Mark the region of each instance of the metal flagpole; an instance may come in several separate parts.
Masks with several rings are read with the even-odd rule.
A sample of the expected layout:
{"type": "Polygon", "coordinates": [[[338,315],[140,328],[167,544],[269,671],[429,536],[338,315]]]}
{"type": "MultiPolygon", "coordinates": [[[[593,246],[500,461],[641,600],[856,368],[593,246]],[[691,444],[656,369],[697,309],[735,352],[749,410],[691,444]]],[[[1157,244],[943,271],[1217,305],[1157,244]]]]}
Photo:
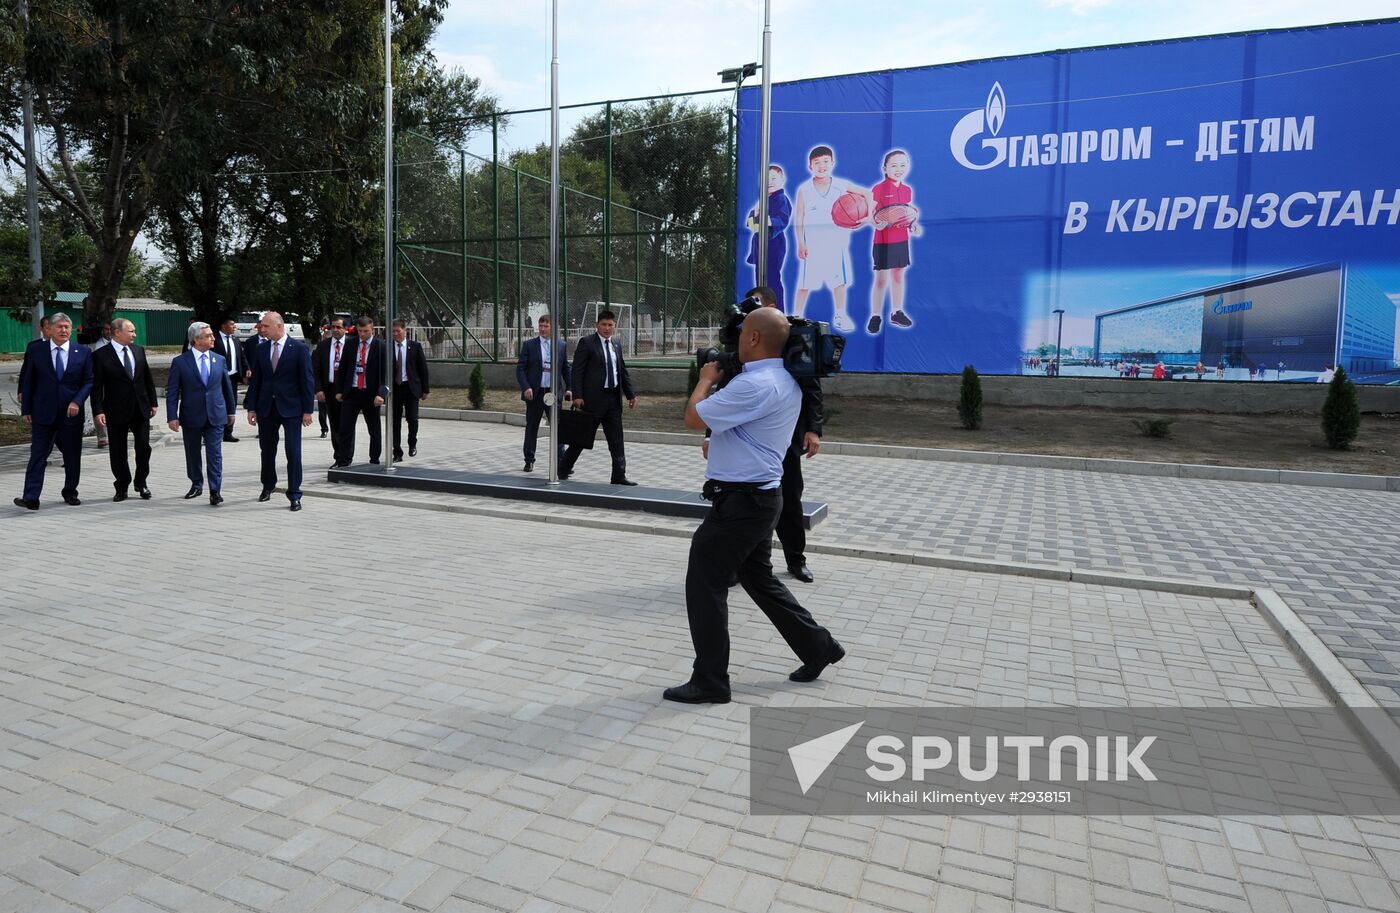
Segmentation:
{"type": "Polygon", "coordinates": [[[767,285],[768,217],[768,174],[770,165],[771,73],[771,0],[764,0],[764,26],[762,40],[762,64],[760,169],[758,187],[759,204],[758,213],[759,237],[756,268],[757,285],[767,285]]]}
{"type": "Polygon", "coordinates": [[[383,460],[386,472],[394,470],[393,437],[393,386],[396,379],[392,328],[394,317],[393,286],[394,264],[394,211],[393,198],[394,180],[392,53],[392,0],[385,0],[384,19],[384,108],[385,112],[384,227],[385,234],[384,281],[385,322],[384,329],[386,395],[385,400],[383,460]]]}
{"type": "MultiPolygon", "coordinates": [[[[551,68],[551,161],[550,204],[550,280],[549,311],[551,316],[552,334],[550,358],[557,363],[561,350],[564,318],[560,306],[559,272],[560,170],[558,73],[558,0],[553,0],[551,27],[552,47],[551,68]]],[[[550,484],[558,484],[558,449],[556,444],[559,421],[561,379],[552,362],[549,366],[551,374],[548,478],[550,484]]]]}
{"type": "MultiPolygon", "coordinates": [[[[40,242],[40,226],[37,197],[36,154],[35,129],[33,111],[32,86],[26,73],[22,85],[22,98],[25,160],[25,183],[30,267],[32,287],[32,322],[35,339],[41,336],[40,329],[45,307],[39,288],[43,276],[40,242]]],[[[27,32],[28,0],[20,0],[21,18],[27,32]]]]}

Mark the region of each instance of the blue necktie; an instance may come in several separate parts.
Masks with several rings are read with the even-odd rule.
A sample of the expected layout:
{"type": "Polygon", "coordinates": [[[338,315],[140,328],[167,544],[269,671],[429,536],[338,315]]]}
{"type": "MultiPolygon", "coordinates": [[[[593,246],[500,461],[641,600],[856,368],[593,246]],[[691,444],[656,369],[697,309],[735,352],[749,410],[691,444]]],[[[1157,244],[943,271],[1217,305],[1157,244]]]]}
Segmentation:
{"type": "Polygon", "coordinates": [[[202,353],[200,357],[200,368],[202,381],[207,387],[208,381],[208,367],[207,354],[202,353]]]}
{"type": "Polygon", "coordinates": [[[62,347],[56,347],[54,351],[55,353],[54,361],[55,373],[60,379],[63,375],[66,367],[64,359],[64,353],[62,347]]]}

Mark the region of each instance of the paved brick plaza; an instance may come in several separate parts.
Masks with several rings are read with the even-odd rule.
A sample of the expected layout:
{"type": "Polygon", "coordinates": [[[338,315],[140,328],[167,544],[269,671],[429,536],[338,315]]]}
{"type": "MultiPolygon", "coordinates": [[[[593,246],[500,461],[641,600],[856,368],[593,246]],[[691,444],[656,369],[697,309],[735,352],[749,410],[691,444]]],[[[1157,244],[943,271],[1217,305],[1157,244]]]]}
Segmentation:
{"type": "MultiPolygon", "coordinates": [[[[812,686],[784,680],[795,663],[740,590],[733,595],[735,704],[699,709],[660,703],[659,690],[686,677],[690,655],[681,593],[685,540],[596,529],[590,512],[474,500],[471,505],[562,521],[447,513],[309,497],[297,516],[279,499],[256,505],[256,443],[241,424],[221,509],[178,499],[185,489],[180,448],[156,449],[152,502],[112,503],[104,455],[87,450],[83,507],[0,514],[0,541],[12,559],[0,623],[0,910],[202,913],[206,911],[557,910],[1246,910],[1331,911],[1400,910],[1400,821],[1373,818],[747,817],[747,711],[765,705],[1181,704],[1321,705],[1325,699],[1256,611],[1246,603],[814,556],[819,583],[799,593],[851,652],[848,660],[812,686]],[[14,563],[18,550],[53,558],[14,563]]],[[[1269,583],[1311,595],[1346,624],[1358,623],[1351,592],[1395,609],[1395,573],[1370,549],[1350,562],[1279,529],[1285,508],[1356,518],[1354,536],[1396,544],[1381,522],[1400,496],[825,456],[809,464],[812,489],[832,502],[832,519],[813,539],[1269,583]],[[1200,540],[1137,536],[1153,498],[1199,510],[1200,540]],[[1231,515],[1265,519],[1232,540],[1277,549],[1254,576],[1223,560],[1231,515]]],[[[518,429],[429,421],[422,432],[423,463],[518,468],[518,429]]],[[[629,445],[630,473],[645,483],[695,484],[702,465],[688,448],[629,445]]],[[[604,479],[605,456],[582,459],[579,479],[604,479]]],[[[308,466],[329,463],[328,443],[308,440],[308,466]]]]}

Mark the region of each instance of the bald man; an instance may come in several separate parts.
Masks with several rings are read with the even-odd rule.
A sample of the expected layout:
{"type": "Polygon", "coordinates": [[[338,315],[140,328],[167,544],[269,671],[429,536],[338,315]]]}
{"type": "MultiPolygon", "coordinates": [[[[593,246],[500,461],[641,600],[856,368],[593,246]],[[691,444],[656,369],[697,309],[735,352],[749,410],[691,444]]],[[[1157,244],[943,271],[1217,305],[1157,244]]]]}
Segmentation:
{"type": "Polygon", "coordinates": [[[282,316],[269,310],[260,320],[268,343],[256,347],[248,366],[252,369],[244,404],[249,424],[257,428],[261,455],[261,491],[258,502],[267,502],[278,482],[276,463],[279,438],[284,436],[287,467],[287,496],[292,511],[301,511],[302,477],[301,431],[312,424],[315,410],[315,391],[310,349],[306,345],[288,334],[282,316]]]}
{"type": "Polygon", "coordinates": [[[744,369],[721,390],[713,391],[721,376],[717,362],[705,364],[686,408],[685,423],[690,429],[711,431],[704,496],[713,505],[692,539],[686,581],[687,612],[696,657],[689,682],[664,690],[664,699],[685,703],[727,703],[730,699],[727,594],[736,579],[778,630],[803,664],[788,677],[801,683],[815,680],[827,666],[840,661],[846,652],[774,576],[771,561],[772,536],[782,507],[781,481],[784,455],[790,446],[801,405],[801,392],[781,360],[789,329],[786,317],[775,309],[761,308],[747,315],[741,332],[738,353],[744,369]]]}

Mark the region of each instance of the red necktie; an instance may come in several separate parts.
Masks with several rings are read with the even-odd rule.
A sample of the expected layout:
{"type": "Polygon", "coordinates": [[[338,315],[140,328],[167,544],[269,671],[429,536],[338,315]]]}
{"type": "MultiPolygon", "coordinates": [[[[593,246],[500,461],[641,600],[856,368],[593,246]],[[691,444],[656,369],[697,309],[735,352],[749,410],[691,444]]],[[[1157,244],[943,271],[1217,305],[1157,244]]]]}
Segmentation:
{"type": "Polygon", "coordinates": [[[361,390],[365,389],[366,383],[365,371],[366,363],[366,357],[369,346],[369,343],[362,343],[359,347],[357,377],[357,388],[361,390]]]}

